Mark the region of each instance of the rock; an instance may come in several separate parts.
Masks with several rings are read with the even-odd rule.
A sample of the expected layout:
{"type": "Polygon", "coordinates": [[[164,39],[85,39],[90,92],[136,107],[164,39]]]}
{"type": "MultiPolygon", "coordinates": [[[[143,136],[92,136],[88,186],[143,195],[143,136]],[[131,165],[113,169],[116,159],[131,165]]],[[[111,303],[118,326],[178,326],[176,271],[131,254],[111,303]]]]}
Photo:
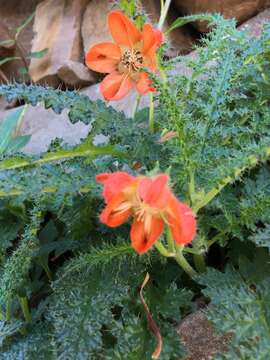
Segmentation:
{"type": "MultiPolygon", "coordinates": [[[[29,62],[27,57],[31,51],[31,43],[33,36],[32,22],[30,22],[20,33],[17,39],[17,46],[10,44],[0,46],[0,58],[2,59],[6,57],[19,57],[20,59],[10,61],[2,66],[1,69],[5,76],[9,80],[14,80],[18,81],[23,80],[19,69],[28,66],[29,62]],[[23,56],[24,61],[21,60],[23,56]]],[[[21,2],[16,0],[8,0],[10,1],[0,2],[0,12],[1,16],[0,25],[0,42],[6,40],[10,40],[14,38],[15,29],[23,24],[24,21],[34,12],[36,5],[39,1],[38,0],[34,1],[21,2]]]]}
{"type": "MultiPolygon", "coordinates": [[[[118,101],[110,101],[106,102],[107,106],[112,106],[115,110],[124,112],[127,118],[129,118],[133,116],[134,111],[136,104],[137,96],[137,92],[133,91],[131,91],[126,97],[118,101]]],[[[95,100],[99,99],[103,100],[103,98],[100,92],[99,88],[99,84],[97,84],[82,90],[81,93],[88,96],[91,100],[95,100]]],[[[149,96],[145,95],[141,98],[140,104],[138,110],[142,109],[148,106],[149,104],[149,96]]]]}
{"type": "MultiPolygon", "coordinates": [[[[176,56],[180,54],[186,54],[190,52],[197,38],[196,34],[190,25],[185,25],[174,30],[167,35],[167,39],[169,47],[167,54],[168,56],[172,57],[176,56]]],[[[150,22],[157,25],[160,15],[160,2],[153,0],[141,0],[144,9],[148,15],[150,22]]],[[[180,16],[180,13],[177,17],[177,12],[172,6],[169,11],[166,19],[164,25],[165,32],[170,24],[180,16]]]]}
{"type": "Polygon", "coordinates": [[[185,347],[187,352],[187,356],[182,360],[208,360],[212,359],[215,354],[226,351],[227,345],[230,339],[230,335],[218,335],[217,333],[211,324],[207,319],[202,310],[198,310],[189,315],[181,322],[177,328],[177,331],[185,347]]]}
{"type": "Polygon", "coordinates": [[[244,23],[238,28],[242,29],[246,29],[249,32],[250,36],[255,37],[260,37],[261,33],[262,33],[263,27],[264,25],[269,24],[270,20],[270,9],[267,9],[256,16],[252,18],[244,23]]]}
{"type": "Polygon", "coordinates": [[[87,6],[83,17],[82,26],[81,33],[82,31],[82,38],[83,42],[84,54],[95,44],[101,42],[112,41],[111,35],[108,30],[107,21],[107,17],[109,10],[110,12],[111,6],[109,0],[91,0],[87,6]]]}
{"type": "Polygon", "coordinates": [[[93,82],[93,78],[88,68],[81,63],[69,60],[69,61],[64,62],[58,70],[58,75],[59,77],[64,83],[72,86],[75,87],[79,84],[82,86],[88,85],[93,82]]]}
{"type": "MultiPolygon", "coordinates": [[[[81,139],[85,138],[91,128],[91,125],[86,125],[81,122],[75,124],[71,124],[66,111],[59,115],[50,110],[45,110],[41,104],[34,107],[29,106],[24,117],[20,128],[19,135],[31,134],[32,136],[30,141],[23,150],[24,153],[29,154],[38,154],[47,150],[52,140],[58,137],[63,139],[65,143],[72,145],[79,143],[81,139]]],[[[121,101],[107,103],[108,106],[112,106],[119,111],[124,111],[127,117],[129,117],[133,115],[137,93],[132,92],[121,101]]],[[[99,91],[99,83],[88,87],[82,91],[83,94],[88,96],[92,100],[102,99],[102,96],[99,91]]],[[[140,109],[147,106],[149,97],[144,95],[140,104],[140,109]]],[[[15,110],[0,110],[0,121],[3,120],[8,113],[15,110]]],[[[97,138],[96,143],[104,142],[104,135],[97,138]]]]}
{"type": "MultiPolygon", "coordinates": [[[[107,16],[111,8],[111,0],[91,0],[87,7],[83,17],[82,30],[82,35],[85,54],[89,49],[90,47],[97,43],[101,42],[112,41],[107,24],[107,16]]],[[[187,53],[191,50],[196,38],[189,26],[178,28],[168,35],[169,48],[168,53],[169,56],[173,56],[187,53]]],[[[141,0],[141,5],[147,13],[151,23],[156,24],[158,21],[160,13],[159,1],[153,0],[141,0]]],[[[176,18],[174,9],[168,13],[168,19],[165,23],[164,29],[166,29],[171,22],[176,18]]]]}
{"type": "MultiPolygon", "coordinates": [[[[238,25],[255,15],[261,10],[269,5],[269,0],[188,0],[190,1],[182,0],[175,0],[174,2],[176,7],[184,14],[191,14],[211,12],[218,12],[223,14],[225,18],[236,18],[238,25]]],[[[203,32],[207,32],[208,30],[207,24],[204,22],[195,22],[194,25],[199,31],[203,32]]]]}
{"type": "Polygon", "coordinates": [[[34,25],[35,36],[33,41],[32,52],[37,52],[48,48],[48,52],[40,59],[31,59],[30,68],[30,74],[33,81],[35,82],[57,86],[61,80],[67,85],[79,87],[83,85],[93,83],[94,79],[83,64],[82,52],[81,35],[80,31],[82,18],[83,13],[87,4],[88,0],[46,0],[37,6],[34,25]]]}
{"type": "MultiPolygon", "coordinates": [[[[38,154],[47,150],[52,140],[58,137],[63,139],[65,143],[72,145],[78,144],[81,138],[85,138],[89,132],[90,126],[79,122],[75,124],[71,124],[69,120],[66,111],[59,115],[55,114],[52,110],[45,110],[41,104],[34,107],[29,106],[22,121],[18,135],[32,134],[30,142],[24,147],[23,152],[27,154],[38,154]]],[[[14,111],[14,109],[0,112],[0,122],[10,112],[14,111]]]]}

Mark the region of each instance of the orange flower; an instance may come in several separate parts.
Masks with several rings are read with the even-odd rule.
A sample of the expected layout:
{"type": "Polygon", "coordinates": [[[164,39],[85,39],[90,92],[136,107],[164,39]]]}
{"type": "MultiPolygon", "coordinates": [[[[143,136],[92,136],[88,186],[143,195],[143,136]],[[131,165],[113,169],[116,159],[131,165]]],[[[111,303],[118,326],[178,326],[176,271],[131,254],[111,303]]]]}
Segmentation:
{"type": "Polygon", "coordinates": [[[90,49],[86,55],[86,63],[89,68],[98,72],[108,74],[101,83],[101,92],[106,100],[118,100],[124,97],[134,86],[140,94],[144,94],[150,91],[155,91],[151,85],[151,81],[148,77],[147,73],[141,70],[146,67],[155,72],[157,70],[156,57],[156,50],[161,45],[163,34],[158,30],[154,29],[151,24],[145,24],[142,31],[139,31],[133,23],[122,13],[118,11],[112,11],[108,17],[108,24],[113,39],[115,43],[106,42],[95,45],[90,49]]]}
{"type": "Polygon", "coordinates": [[[116,172],[111,174],[107,173],[97,175],[96,180],[104,184],[103,194],[106,205],[100,216],[101,222],[111,227],[116,227],[124,223],[131,215],[134,219],[130,234],[133,248],[140,254],[144,253],[152,247],[162,234],[165,225],[169,226],[173,237],[176,243],[181,244],[186,244],[191,242],[195,236],[196,232],[196,221],[191,209],[185,204],[180,202],[171,191],[167,184],[168,180],[168,176],[164,174],[159,175],[153,179],[145,176],[133,177],[124,172],[116,172]]]}

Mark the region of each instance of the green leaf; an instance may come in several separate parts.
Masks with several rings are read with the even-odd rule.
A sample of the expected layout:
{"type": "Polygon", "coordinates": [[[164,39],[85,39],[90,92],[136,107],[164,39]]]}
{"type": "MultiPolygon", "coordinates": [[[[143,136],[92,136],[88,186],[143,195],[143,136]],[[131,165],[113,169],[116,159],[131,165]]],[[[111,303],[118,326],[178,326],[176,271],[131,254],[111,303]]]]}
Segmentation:
{"type": "Polygon", "coordinates": [[[4,153],[9,145],[10,142],[12,138],[12,134],[16,127],[23,117],[26,110],[26,106],[11,112],[1,123],[0,126],[0,154],[4,153]]]}
{"type": "Polygon", "coordinates": [[[217,328],[224,333],[229,333],[233,336],[227,353],[221,355],[215,359],[225,359],[232,360],[245,359],[268,360],[270,357],[270,350],[269,346],[270,338],[270,313],[269,309],[270,293],[270,271],[269,256],[260,257],[258,253],[252,263],[244,259],[240,264],[240,273],[232,268],[228,267],[225,274],[213,269],[209,269],[207,273],[197,277],[197,280],[206,287],[202,292],[211,299],[211,304],[206,312],[207,315],[217,328]]]}
{"type": "Polygon", "coordinates": [[[14,60],[21,60],[21,59],[20,57],[16,57],[12,56],[14,57],[7,57],[1,60],[0,61],[0,67],[6,63],[7,63],[14,60]]]}
{"type": "Polygon", "coordinates": [[[110,271],[103,272],[97,270],[88,274],[83,273],[61,279],[53,284],[54,292],[52,304],[50,310],[49,318],[54,326],[55,330],[55,335],[54,340],[57,345],[59,358],[66,359],[80,359],[95,358],[95,354],[102,355],[103,349],[103,328],[110,328],[113,322],[113,307],[120,306],[127,295],[127,286],[119,281],[116,276],[112,276],[110,271]]]}
{"type": "Polygon", "coordinates": [[[33,135],[21,135],[23,136],[18,136],[13,139],[11,139],[5,151],[6,153],[11,154],[19,151],[28,144],[31,139],[31,136],[33,135]]]}
{"type": "Polygon", "coordinates": [[[19,69],[19,73],[22,75],[24,75],[28,74],[28,69],[24,67],[20,67],[19,69]]]}
{"type": "Polygon", "coordinates": [[[262,247],[266,247],[270,252],[270,224],[266,224],[264,228],[259,229],[253,234],[249,237],[249,240],[253,242],[258,246],[262,247]]]}
{"type": "Polygon", "coordinates": [[[22,321],[16,320],[9,322],[1,321],[0,319],[0,347],[2,347],[4,342],[11,336],[17,333],[18,333],[18,331],[22,329],[23,323],[22,321]]]}
{"type": "Polygon", "coordinates": [[[13,46],[14,44],[15,46],[15,41],[11,39],[6,40],[0,41],[0,46],[7,47],[8,47],[8,48],[13,46]]]}
{"type": "Polygon", "coordinates": [[[188,23],[198,21],[211,21],[211,22],[215,19],[214,15],[208,14],[197,14],[195,15],[186,16],[179,18],[177,18],[165,32],[166,34],[177,28],[182,26],[188,23]]]}
{"type": "Polygon", "coordinates": [[[63,149],[53,152],[49,152],[43,155],[40,159],[36,160],[29,158],[11,157],[7,159],[0,161],[0,171],[7,170],[22,168],[28,167],[39,166],[53,162],[58,161],[64,161],[76,158],[83,157],[88,157],[92,159],[97,158],[95,157],[104,155],[121,156],[125,155],[121,152],[116,150],[111,145],[103,146],[95,146],[90,144],[87,140],[86,142],[75,147],[67,150],[63,149]]]}
{"type": "Polygon", "coordinates": [[[46,322],[35,324],[34,328],[33,328],[24,335],[17,336],[14,341],[4,346],[1,350],[1,359],[10,360],[55,360],[59,359],[56,354],[54,343],[52,341],[51,333],[52,329],[46,322]]]}
{"type": "Polygon", "coordinates": [[[49,49],[47,48],[44,49],[39,51],[38,51],[30,53],[29,58],[33,58],[38,59],[42,58],[43,56],[47,54],[49,49]]]}
{"type": "Polygon", "coordinates": [[[15,34],[16,40],[17,38],[23,29],[29,24],[30,24],[33,19],[35,15],[35,12],[33,13],[25,19],[21,25],[15,29],[15,34]]]}

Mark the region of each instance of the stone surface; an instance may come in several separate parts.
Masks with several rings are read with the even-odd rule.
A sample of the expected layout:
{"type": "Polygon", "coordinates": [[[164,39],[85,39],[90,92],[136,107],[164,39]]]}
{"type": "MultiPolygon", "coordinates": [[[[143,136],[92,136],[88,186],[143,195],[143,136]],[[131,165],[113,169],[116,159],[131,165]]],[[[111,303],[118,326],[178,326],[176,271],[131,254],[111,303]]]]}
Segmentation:
{"type": "MultiPolygon", "coordinates": [[[[108,106],[111,106],[118,111],[122,111],[125,113],[126,117],[132,117],[133,115],[136,104],[137,94],[135,91],[131,91],[126,97],[118,101],[108,101],[106,102],[108,106]]],[[[86,95],[92,100],[96,100],[99,99],[103,100],[103,98],[99,90],[99,84],[97,84],[82,90],[81,92],[86,95]]],[[[141,109],[148,106],[149,104],[149,96],[145,95],[141,98],[139,109],[141,109]]]]}
{"type": "Polygon", "coordinates": [[[47,48],[48,52],[40,59],[31,59],[30,68],[30,74],[33,81],[57,86],[62,81],[67,85],[79,87],[83,85],[92,83],[94,80],[90,73],[84,68],[82,54],[82,47],[80,30],[83,12],[89,0],[45,0],[37,6],[34,25],[35,36],[33,41],[32,52],[40,51],[47,48]]]}
{"type": "Polygon", "coordinates": [[[177,328],[177,331],[185,347],[187,352],[187,356],[182,360],[208,360],[213,359],[214,355],[220,352],[225,352],[230,336],[228,335],[224,336],[220,335],[219,336],[211,324],[206,318],[202,310],[199,310],[189,315],[181,322],[177,328]]]}
{"type": "Polygon", "coordinates": [[[270,9],[266,9],[266,10],[257,15],[241,25],[239,28],[241,29],[245,29],[249,32],[250,36],[254,37],[258,37],[261,35],[264,25],[265,25],[270,23],[270,9]]]}
{"type": "MultiPolygon", "coordinates": [[[[166,39],[168,42],[169,48],[166,54],[171,57],[176,56],[180,54],[186,54],[190,52],[197,38],[196,34],[190,25],[185,25],[174,30],[168,34],[166,39]]],[[[157,24],[160,16],[160,2],[155,0],[141,0],[144,9],[148,15],[150,23],[157,24]]],[[[164,24],[164,30],[166,30],[170,24],[180,16],[175,9],[171,6],[164,24]]]]}
{"type": "Polygon", "coordinates": [[[88,5],[83,16],[82,27],[81,29],[83,42],[84,53],[86,53],[89,49],[91,47],[95,44],[100,42],[113,41],[108,31],[107,22],[107,17],[109,10],[110,12],[111,6],[108,0],[91,0],[88,5]]]}
{"type": "MultiPolygon", "coordinates": [[[[9,1],[0,1],[0,41],[11,39],[14,35],[15,29],[23,23],[34,11],[37,4],[40,0],[25,1],[9,0],[9,1]]],[[[33,20],[20,33],[17,40],[17,46],[0,46],[0,59],[7,57],[24,57],[25,59],[25,63],[22,60],[14,60],[3,65],[0,69],[8,80],[21,80],[21,75],[19,69],[30,63],[27,57],[31,51],[31,43],[33,36],[33,20]]]]}
{"type": "MultiPolygon", "coordinates": [[[[175,0],[174,2],[176,7],[184,14],[190,14],[210,12],[218,12],[223,14],[225,18],[236,18],[238,23],[240,24],[255,15],[261,10],[266,7],[270,5],[269,0],[188,0],[190,1],[182,0],[175,0]]],[[[207,24],[204,22],[197,22],[193,24],[199,31],[204,32],[208,32],[207,24]]]]}
{"type": "MultiPolygon", "coordinates": [[[[87,135],[90,127],[80,122],[72,125],[68,118],[66,111],[59,115],[55,114],[52,110],[45,110],[43,106],[39,105],[35,107],[29,106],[22,121],[18,134],[32,134],[31,140],[22,151],[27,154],[37,154],[46,151],[52,140],[58,137],[63,139],[65,143],[72,145],[79,143],[81,138],[85,138],[87,135]]],[[[2,121],[6,115],[14,109],[0,112],[0,121],[2,121]]]]}
{"type": "MultiPolygon", "coordinates": [[[[81,138],[82,139],[86,137],[90,129],[90,125],[86,125],[81,122],[72,125],[68,118],[67,112],[57,115],[51,110],[45,110],[41,104],[34,107],[29,106],[21,124],[19,134],[33,134],[30,141],[23,150],[24,153],[29,154],[37,154],[46,151],[52,140],[58,137],[63,139],[65,143],[72,145],[79,143],[81,138]]],[[[127,117],[132,116],[134,110],[137,93],[136,95],[135,90],[122,100],[115,102],[107,102],[107,106],[112,106],[119,111],[124,111],[127,117]]],[[[83,94],[88,96],[92,100],[103,99],[99,91],[99,83],[88,87],[82,91],[83,94]]],[[[139,109],[148,105],[148,96],[143,96],[139,109]]],[[[7,114],[13,110],[0,110],[0,121],[2,121],[7,114]]],[[[96,142],[100,142],[104,140],[101,136],[96,142]]]]}
{"type": "MultiPolygon", "coordinates": [[[[91,0],[88,5],[84,14],[82,26],[82,35],[85,54],[89,49],[90,47],[97,43],[101,42],[112,41],[109,32],[107,24],[107,16],[112,7],[110,0],[91,0]]],[[[169,43],[169,49],[167,55],[172,56],[188,53],[191,49],[196,39],[194,32],[189,26],[183,26],[185,27],[178,28],[169,34],[167,39],[169,43]]],[[[158,21],[160,13],[159,1],[153,0],[141,0],[141,5],[146,13],[148,14],[149,21],[155,25],[158,21]]],[[[164,29],[166,29],[171,22],[177,17],[174,8],[168,13],[168,19],[165,23],[164,29]]]]}

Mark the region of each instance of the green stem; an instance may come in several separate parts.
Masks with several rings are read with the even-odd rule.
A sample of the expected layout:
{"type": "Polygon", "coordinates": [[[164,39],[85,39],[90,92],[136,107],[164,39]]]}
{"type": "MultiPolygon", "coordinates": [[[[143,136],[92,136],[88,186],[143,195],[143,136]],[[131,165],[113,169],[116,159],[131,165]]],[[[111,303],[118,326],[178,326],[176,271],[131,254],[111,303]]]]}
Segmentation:
{"type": "Polygon", "coordinates": [[[32,321],[32,320],[28,304],[28,300],[27,297],[19,297],[18,296],[19,300],[23,313],[24,317],[27,323],[31,323],[32,321]]]}
{"type": "Polygon", "coordinates": [[[159,21],[158,25],[158,29],[161,30],[162,30],[167,14],[171,3],[171,0],[166,0],[164,5],[162,6],[161,7],[161,12],[159,21]]]}
{"type": "Polygon", "coordinates": [[[195,255],[199,254],[200,256],[201,252],[199,252],[195,249],[194,248],[185,246],[183,250],[183,252],[189,253],[194,255],[195,253],[195,255]]]}
{"type": "Polygon", "coordinates": [[[40,265],[44,270],[49,280],[52,281],[52,274],[50,269],[46,260],[44,260],[41,256],[38,260],[38,261],[40,265]]]}
{"type": "Polygon", "coordinates": [[[197,270],[197,271],[201,273],[206,271],[206,266],[204,256],[201,254],[194,254],[193,257],[195,266],[197,270]]]}
{"type": "Polygon", "coordinates": [[[193,211],[196,213],[202,208],[204,207],[214,198],[222,191],[222,189],[232,182],[235,181],[238,176],[239,176],[248,169],[250,169],[256,166],[260,161],[264,161],[270,157],[270,147],[265,147],[261,155],[250,155],[246,160],[247,164],[242,167],[238,168],[235,169],[233,174],[234,175],[225,177],[218,185],[207,193],[205,195],[198,203],[193,206],[193,211]]]}
{"type": "Polygon", "coordinates": [[[197,273],[195,271],[187,261],[183,255],[183,252],[184,246],[176,244],[176,254],[175,259],[182,269],[191,277],[197,273]]]}
{"type": "Polygon", "coordinates": [[[10,295],[7,300],[6,307],[6,320],[8,323],[11,319],[12,311],[12,299],[10,295]]]}
{"type": "Polygon", "coordinates": [[[191,206],[193,203],[193,201],[195,193],[195,184],[194,173],[190,168],[189,171],[189,182],[188,186],[190,202],[191,206]]]}
{"type": "Polygon", "coordinates": [[[173,252],[168,251],[163,244],[159,241],[158,240],[155,244],[155,246],[160,253],[162,255],[166,257],[175,257],[175,253],[173,252]]]}
{"type": "Polygon", "coordinates": [[[167,236],[168,248],[171,253],[175,253],[175,243],[170,230],[168,226],[167,231],[167,236]]]}
{"type": "Polygon", "coordinates": [[[141,95],[139,93],[136,98],[134,109],[133,114],[133,118],[135,118],[135,116],[138,110],[140,103],[141,99],[141,95]]]}
{"type": "Polygon", "coordinates": [[[149,106],[149,129],[151,133],[154,133],[154,107],[153,94],[151,91],[149,94],[150,101],[149,106]]]}
{"type": "Polygon", "coordinates": [[[164,0],[160,0],[160,6],[161,10],[160,10],[162,14],[164,7],[164,0]]]}

